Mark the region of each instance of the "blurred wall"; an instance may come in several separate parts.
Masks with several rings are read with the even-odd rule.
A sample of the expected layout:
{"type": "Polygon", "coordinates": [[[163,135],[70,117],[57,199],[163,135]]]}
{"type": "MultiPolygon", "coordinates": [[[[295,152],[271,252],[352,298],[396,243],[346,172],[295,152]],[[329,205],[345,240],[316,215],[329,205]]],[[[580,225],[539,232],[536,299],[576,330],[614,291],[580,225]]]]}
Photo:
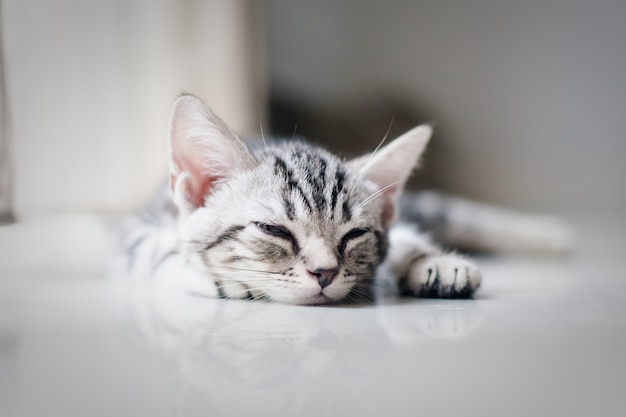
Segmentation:
{"type": "MultiPolygon", "coordinates": [[[[13,222],[13,193],[12,172],[11,168],[12,164],[12,160],[10,159],[9,134],[10,133],[7,121],[7,116],[4,75],[4,57],[3,48],[2,33],[0,30],[0,225],[13,222]]],[[[2,17],[1,2],[0,4],[0,22],[2,17]]]]}
{"type": "MultiPolygon", "coordinates": [[[[547,0],[543,1],[443,0],[438,2],[354,0],[333,1],[241,0],[234,1],[162,0],[4,0],[2,24],[12,144],[10,148],[15,170],[15,202],[18,213],[68,209],[124,210],[142,205],[165,175],[167,127],[170,104],[180,91],[196,92],[214,107],[240,134],[256,133],[265,98],[264,67],[266,63],[273,97],[287,98],[287,110],[303,105],[314,116],[326,113],[351,120],[354,139],[346,137],[345,130],[312,118],[319,129],[310,136],[359,151],[371,150],[384,134],[393,115],[395,135],[412,123],[435,122],[436,134],[417,182],[482,200],[519,207],[553,211],[626,210],[626,164],[621,163],[626,150],[626,81],[626,1],[547,0]],[[263,38],[258,28],[257,12],[265,30],[263,38]]],[[[298,133],[308,134],[305,123],[295,118],[298,133]]]]}
{"type": "MultiPolygon", "coordinates": [[[[435,121],[436,133],[424,165],[434,185],[473,198],[525,208],[558,211],[624,210],[626,206],[626,165],[623,161],[626,150],[626,2],[605,0],[498,1],[494,0],[391,1],[357,0],[307,2],[283,0],[263,0],[263,13],[269,54],[267,60],[272,93],[319,111],[344,113],[354,108],[366,126],[372,113],[360,110],[366,102],[383,108],[385,102],[403,103],[399,112],[412,112],[415,121],[435,121]]],[[[386,130],[384,126],[369,133],[368,146],[380,140],[386,130]]]]}
{"type": "Polygon", "coordinates": [[[181,91],[192,92],[204,98],[240,133],[256,132],[258,124],[258,104],[263,102],[263,80],[258,57],[260,41],[257,35],[253,1],[135,0],[5,0],[3,4],[2,27],[4,38],[8,99],[13,134],[11,148],[15,171],[15,203],[18,214],[55,210],[125,210],[139,206],[146,201],[167,174],[166,140],[170,105],[181,91]]]}

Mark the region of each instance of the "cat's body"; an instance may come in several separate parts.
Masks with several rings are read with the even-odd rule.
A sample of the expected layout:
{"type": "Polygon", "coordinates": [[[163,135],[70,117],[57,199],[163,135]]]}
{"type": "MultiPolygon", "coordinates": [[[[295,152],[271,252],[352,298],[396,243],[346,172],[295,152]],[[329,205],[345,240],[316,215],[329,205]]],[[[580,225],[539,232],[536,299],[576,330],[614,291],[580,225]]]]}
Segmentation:
{"type": "MultiPolygon", "coordinates": [[[[299,141],[267,144],[251,152],[197,97],[185,95],[179,98],[173,109],[170,140],[171,160],[171,190],[165,190],[147,211],[136,218],[126,234],[127,266],[135,275],[172,280],[192,292],[211,296],[268,300],[296,304],[322,304],[366,298],[375,280],[389,280],[405,295],[452,298],[471,296],[480,286],[482,276],[474,263],[456,254],[445,253],[415,226],[397,222],[400,198],[405,183],[419,159],[431,135],[431,127],[417,127],[373,153],[354,160],[344,161],[331,153],[299,141]]],[[[407,196],[403,204],[408,217],[419,217],[431,223],[453,216],[456,205],[446,204],[438,195],[407,196]]],[[[493,232],[485,239],[476,234],[475,225],[456,221],[457,229],[450,239],[471,247],[473,233],[479,249],[493,249],[493,232]]],[[[523,217],[502,213],[495,215],[496,223],[508,224],[523,217]]],[[[528,245],[544,242],[548,247],[550,234],[543,230],[528,245]]],[[[514,240],[515,232],[500,226],[500,238],[514,240]]],[[[562,244],[558,236],[553,244],[557,250],[562,244]]]]}

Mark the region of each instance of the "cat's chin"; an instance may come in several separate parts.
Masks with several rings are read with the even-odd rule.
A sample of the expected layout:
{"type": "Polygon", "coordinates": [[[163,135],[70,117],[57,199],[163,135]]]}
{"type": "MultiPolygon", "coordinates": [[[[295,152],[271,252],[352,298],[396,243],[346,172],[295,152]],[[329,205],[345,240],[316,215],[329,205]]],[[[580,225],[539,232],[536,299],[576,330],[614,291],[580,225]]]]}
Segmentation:
{"type": "Polygon", "coordinates": [[[311,306],[318,305],[325,305],[334,304],[342,301],[344,297],[329,296],[329,295],[320,292],[312,295],[306,295],[298,297],[294,297],[289,299],[274,300],[280,302],[297,305],[307,305],[311,306]]]}
{"type": "Polygon", "coordinates": [[[301,304],[310,305],[324,305],[334,303],[338,301],[339,300],[334,300],[327,296],[327,295],[321,293],[309,298],[310,299],[305,302],[301,304]]]}

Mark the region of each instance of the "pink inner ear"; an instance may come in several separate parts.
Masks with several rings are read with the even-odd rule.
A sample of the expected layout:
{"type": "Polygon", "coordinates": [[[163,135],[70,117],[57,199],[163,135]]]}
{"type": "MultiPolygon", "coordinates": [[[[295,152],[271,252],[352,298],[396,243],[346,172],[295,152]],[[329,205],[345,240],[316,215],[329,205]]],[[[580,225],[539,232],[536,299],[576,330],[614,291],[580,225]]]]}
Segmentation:
{"type": "Polygon", "coordinates": [[[381,220],[384,227],[388,229],[392,226],[396,219],[397,205],[397,199],[398,187],[391,187],[385,191],[381,197],[383,200],[381,216],[381,220]]]}
{"type": "Polygon", "coordinates": [[[230,178],[237,172],[254,166],[255,160],[244,143],[239,140],[225,123],[220,119],[198,98],[188,95],[183,95],[176,102],[173,109],[170,128],[171,178],[173,187],[179,187],[173,191],[180,198],[179,205],[184,205],[185,209],[196,208],[204,206],[205,200],[219,183],[230,178]]]}
{"type": "Polygon", "coordinates": [[[390,228],[395,218],[395,204],[389,198],[385,198],[383,205],[381,216],[382,222],[384,227],[388,229],[390,228]]]}
{"type": "MultiPolygon", "coordinates": [[[[179,186],[183,188],[181,191],[187,198],[190,203],[196,208],[203,206],[206,197],[213,187],[218,178],[201,171],[202,164],[198,158],[187,158],[183,155],[175,154],[174,158],[181,171],[187,173],[187,176],[179,186]]],[[[175,186],[177,181],[177,175],[172,175],[171,182],[172,186],[175,186]]]]}
{"type": "Polygon", "coordinates": [[[206,196],[208,195],[214,183],[215,178],[206,176],[206,180],[198,183],[194,183],[189,177],[184,180],[180,185],[182,187],[182,191],[187,197],[187,198],[194,208],[198,208],[204,206],[206,196]]]}

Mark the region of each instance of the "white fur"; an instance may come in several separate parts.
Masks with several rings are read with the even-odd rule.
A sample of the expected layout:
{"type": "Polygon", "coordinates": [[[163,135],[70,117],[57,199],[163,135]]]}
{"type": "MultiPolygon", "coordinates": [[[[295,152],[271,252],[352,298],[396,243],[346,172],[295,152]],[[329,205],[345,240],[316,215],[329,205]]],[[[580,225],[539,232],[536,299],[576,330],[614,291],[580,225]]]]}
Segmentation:
{"type": "MultiPolygon", "coordinates": [[[[185,95],[178,99],[172,112],[170,148],[172,198],[176,208],[170,208],[170,217],[132,228],[126,237],[134,271],[142,271],[165,289],[183,286],[190,292],[207,296],[223,295],[232,298],[263,298],[291,304],[320,304],[341,301],[349,297],[364,297],[362,286],[369,284],[376,269],[382,263],[388,238],[391,248],[385,265],[400,282],[404,293],[451,297],[471,294],[480,284],[480,273],[472,263],[456,255],[446,254],[416,229],[402,225],[392,227],[398,215],[398,199],[432,134],[430,126],[417,127],[369,155],[345,163],[332,154],[309,145],[293,143],[268,147],[253,154],[211,110],[195,97],[185,95]],[[315,271],[334,271],[330,285],[323,285],[315,271]],[[287,235],[270,232],[262,225],[279,226],[287,235]]],[[[167,199],[161,205],[168,208],[167,199]]]]}

